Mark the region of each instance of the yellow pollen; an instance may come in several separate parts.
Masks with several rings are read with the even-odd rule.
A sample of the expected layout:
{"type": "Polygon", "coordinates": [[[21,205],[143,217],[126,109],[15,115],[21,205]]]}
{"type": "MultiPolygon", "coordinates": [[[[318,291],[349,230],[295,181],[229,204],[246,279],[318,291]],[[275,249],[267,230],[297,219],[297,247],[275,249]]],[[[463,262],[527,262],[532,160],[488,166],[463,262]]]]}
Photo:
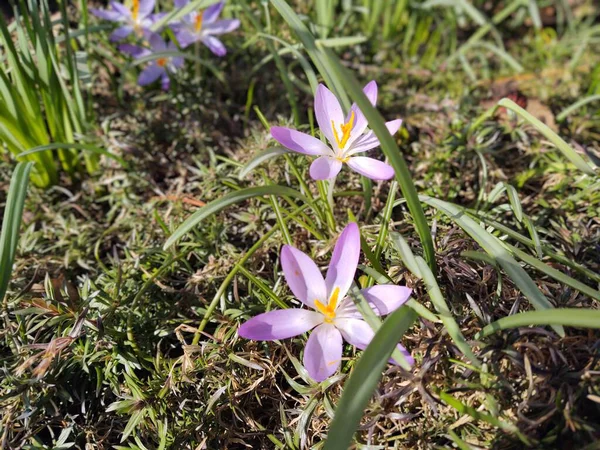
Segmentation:
{"type": "Polygon", "coordinates": [[[340,149],[344,148],[350,136],[350,133],[354,124],[355,114],[352,109],[350,117],[347,123],[343,124],[340,127],[342,132],[342,136],[340,140],[340,138],[333,119],[331,122],[332,128],[334,135],[336,141],[340,149]]]}
{"type": "Polygon", "coordinates": [[[158,58],[156,61],[157,65],[161,67],[164,67],[167,63],[167,58],[158,58]]]}
{"type": "Polygon", "coordinates": [[[322,313],[325,317],[325,322],[332,323],[335,316],[335,311],[337,306],[339,293],[340,290],[339,287],[336,287],[333,292],[331,296],[327,305],[325,305],[321,302],[319,300],[315,300],[315,306],[318,311],[322,313]]]}
{"type": "Polygon", "coordinates": [[[137,21],[139,14],[139,10],[140,4],[139,0],[132,0],[132,17],[134,21],[137,21]]]}
{"type": "Polygon", "coordinates": [[[198,32],[201,30],[203,21],[203,12],[198,12],[195,18],[195,31],[198,32]]]}

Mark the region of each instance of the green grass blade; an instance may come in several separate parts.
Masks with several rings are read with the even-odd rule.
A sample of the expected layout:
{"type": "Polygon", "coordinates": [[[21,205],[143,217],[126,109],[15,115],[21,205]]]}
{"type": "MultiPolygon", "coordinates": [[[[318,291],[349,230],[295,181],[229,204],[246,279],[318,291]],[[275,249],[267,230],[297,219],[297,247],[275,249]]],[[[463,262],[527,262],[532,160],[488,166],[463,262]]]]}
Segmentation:
{"type": "Polygon", "coordinates": [[[268,160],[277,156],[285,154],[290,152],[288,150],[282,147],[273,147],[261,152],[248,162],[243,167],[239,174],[239,178],[242,179],[244,178],[251,172],[256,168],[268,160]]]}
{"type": "Polygon", "coordinates": [[[350,448],[353,435],[359,424],[366,406],[371,398],[389,358],[402,336],[415,320],[416,315],[410,308],[402,307],[388,316],[360,358],[344,387],[343,393],[336,409],[335,415],[323,450],[346,450],[350,448]]]}
{"type": "Polygon", "coordinates": [[[128,163],[120,157],[111,153],[108,151],[90,144],[64,143],[54,143],[35,147],[19,154],[18,157],[22,157],[37,153],[58,149],[80,150],[92,153],[92,154],[103,155],[116,161],[123,167],[127,169],[128,163]]]}
{"type": "MultiPolygon", "coordinates": [[[[550,302],[543,294],[535,283],[527,273],[510,254],[498,238],[489,233],[474,220],[467,215],[466,212],[459,207],[450,203],[426,196],[421,196],[422,201],[438,210],[446,215],[457,224],[468,234],[488,253],[494,257],[510,278],[536,309],[552,309],[553,305],[550,302]]],[[[564,336],[564,329],[558,325],[553,328],[560,336],[564,336]]]]}
{"type": "Polygon", "coordinates": [[[560,137],[547,126],[538,119],[509,99],[508,98],[504,98],[498,102],[498,106],[502,106],[513,111],[537,129],[542,135],[553,143],[563,154],[569,160],[581,171],[589,175],[594,175],[595,173],[591,166],[570,146],[560,137]]]}
{"type": "Polygon", "coordinates": [[[267,195],[296,197],[308,204],[312,203],[305,196],[296,190],[288,187],[277,185],[270,185],[244,189],[230,193],[206,205],[193,214],[180,225],[169,238],[163,247],[165,250],[169,248],[206,218],[219,212],[227,206],[243,201],[250,198],[267,195]]]}
{"type": "Polygon", "coordinates": [[[563,110],[556,116],[556,120],[559,122],[563,121],[564,119],[578,109],[586,105],[595,101],[600,101],[600,94],[595,94],[597,95],[592,95],[579,100],[563,110]]]}
{"type": "Polygon", "coordinates": [[[29,174],[33,165],[33,162],[21,163],[17,164],[12,176],[10,186],[8,191],[0,235],[0,302],[4,298],[12,272],[12,268],[18,241],[24,203],[26,196],[29,179],[29,174]]]}
{"type": "Polygon", "coordinates": [[[579,309],[573,308],[562,308],[557,309],[540,311],[531,311],[520,313],[503,318],[486,326],[475,336],[479,339],[490,335],[502,330],[514,328],[538,325],[570,326],[575,327],[600,329],[600,310],[595,310],[583,308],[579,309]]]}

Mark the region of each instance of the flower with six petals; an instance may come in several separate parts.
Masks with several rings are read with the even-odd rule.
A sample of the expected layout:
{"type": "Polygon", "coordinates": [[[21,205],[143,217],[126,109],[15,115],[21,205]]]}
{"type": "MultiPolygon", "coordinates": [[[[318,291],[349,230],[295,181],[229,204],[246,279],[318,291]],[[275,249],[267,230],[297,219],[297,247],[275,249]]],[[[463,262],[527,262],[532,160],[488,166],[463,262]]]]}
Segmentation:
{"type": "MultiPolygon", "coordinates": [[[[180,22],[172,24],[171,27],[174,31],[180,46],[184,48],[195,42],[201,42],[205,45],[217,56],[223,56],[227,53],[224,45],[216,36],[237,30],[241,22],[237,19],[230,19],[218,20],[225,2],[221,1],[207,8],[203,11],[193,11],[182,18],[180,22]]],[[[175,6],[181,8],[188,4],[190,0],[175,0],[175,6]]]]}
{"type": "MultiPolygon", "coordinates": [[[[281,257],[282,268],[287,282],[294,295],[310,309],[296,309],[276,310],[258,315],[241,325],[238,334],[242,337],[254,340],[275,340],[293,337],[313,329],[305,348],[303,362],[310,376],[317,381],[323,381],[335,373],[341,363],[343,340],[361,349],[365,349],[374,336],[374,331],[362,318],[352,299],[346,296],[353,282],[360,255],[360,236],[358,226],[352,222],[344,229],[335,246],[325,280],[316,265],[310,257],[294,247],[286,245],[282,248],[281,257]]],[[[391,285],[377,285],[360,291],[377,315],[386,315],[403,305],[410,297],[412,290],[406,287],[391,285]]],[[[398,343],[398,348],[411,365],[415,362],[406,349],[398,343]]]]}
{"type": "MultiPolygon", "coordinates": [[[[320,130],[331,146],[312,136],[292,129],[281,127],[271,127],[272,137],[285,147],[296,152],[309,155],[320,156],[311,164],[310,171],[311,177],[316,180],[332,179],[340,172],[343,163],[347,163],[350,168],[362,175],[374,180],[382,180],[391,179],[394,175],[394,169],[387,164],[376,159],[357,155],[379,146],[379,140],[371,130],[367,130],[368,121],[355,103],[344,118],[342,107],[333,93],[322,84],[318,85],[315,97],[315,113],[320,130]]],[[[375,81],[371,81],[365,87],[363,91],[374,107],[377,99],[377,85],[375,81]]],[[[398,119],[386,123],[386,127],[392,135],[396,133],[403,122],[398,119]]]]}
{"type": "Polygon", "coordinates": [[[140,37],[144,32],[149,31],[149,28],[160,15],[152,14],[155,4],[155,0],[132,0],[132,5],[131,9],[122,4],[112,0],[110,3],[112,9],[108,10],[101,10],[90,7],[90,11],[99,18],[114,22],[123,23],[123,25],[117,28],[110,36],[110,41],[117,41],[125,38],[134,32],[140,37]]]}

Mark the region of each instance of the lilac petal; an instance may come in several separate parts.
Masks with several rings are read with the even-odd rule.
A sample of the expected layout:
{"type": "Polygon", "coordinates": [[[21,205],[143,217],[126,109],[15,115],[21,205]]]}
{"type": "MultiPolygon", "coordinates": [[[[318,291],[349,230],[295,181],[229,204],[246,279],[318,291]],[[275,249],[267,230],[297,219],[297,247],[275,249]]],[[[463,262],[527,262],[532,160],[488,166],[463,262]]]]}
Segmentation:
{"type": "Polygon", "coordinates": [[[187,30],[183,30],[176,33],[176,37],[179,44],[181,48],[185,48],[197,41],[201,40],[201,36],[198,34],[194,34],[187,30]]]}
{"type": "MultiPolygon", "coordinates": [[[[355,117],[353,127],[346,145],[349,149],[351,147],[353,142],[363,134],[368,125],[368,121],[362,112],[361,112],[356,103],[354,103],[346,119],[346,124],[350,119],[353,112],[355,117]]],[[[370,81],[362,90],[374,107],[376,105],[378,90],[377,85],[375,81],[370,81]]]]}
{"type": "Polygon", "coordinates": [[[131,10],[122,4],[115,1],[110,1],[110,6],[116,11],[124,17],[129,18],[131,18],[132,12],[131,14],[131,10]]]}
{"type": "Polygon", "coordinates": [[[353,281],[360,255],[360,234],[359,229],[356,223],[350,223],[344,229],[336,243],[326,277],[325,281],[328,295],[332,294],[336,288],[339,288],[338,298],[343,299],[348,291],[353,281]]]}
{"type": "Polygon", "coordinates": [[[121,40],[125,38],[130,35],[133,31],[133,27],[128,25],[117,28],[113,32],[109,37],[109,40],[113,42],[121,40]]]}
{"type": "MultiPolygon", "coordinates": [[[[157,13],[148,15],[143,21],[144,26],[148,27],[150,26],[159,20],[165,17],[169,13],[160,12],[162,13],[157,13]]],[[[162,31],[162,26],[161,29],[162,31]]]]}
{"type": "Polygon", "coordinates": [[[156,52],[160,52],[165,51],[167,50],[167,46],[160,34],[152,32],[150,32],[146,34],[146,38],[147,38],[153,51],[156,52]]]}
{"type": "MultiPolygon", "coordinates": [[[[178,69],[184,66],[184,57],[173,57],[171,60],[171,66],[174,68],[178,69]]],[[[175,70],[172,70],[172,72],[175,72],[175,70]]]]}
{"type": "Polygon", "coordinates": [[[381,161],[367,157],[351,157],[347,163],[350,168],[362,175],[373,180],[387,180],[394,177],[394,169],[389,165],[381,161]]]}
{"type": "Polygon", "coordinates": [[[286,280],[288,285],[296,297],[302,302],[311,308],[315,308],[314,303],[315,300],[326,301],[326,289],[324,280],[320,271],[312,259],[307,255],[301,251],[289,245],[284,245],[281,251],[281,263],[286,280]]]}
{"type": "MultiPolygon", "coordinates": [[[[339,128],[344,122],[343,112],[338,100],[333,93],[322,84],[319,84],[315,97],[315,112],[318,124],[321,131],[330,143],[333,148],[337,148],[337,143],[334,136],[332,126],[332,121],[335,126],[339,128]]],[[[338,128],[338,134],[340,131],[338,128]]]]}
{"type": "Polygon", "coordinates": [[[140,74],[138,78],[138,84],[141,86],[145,86],[152,83],[161,77],[166,72],[164,67],[161,67],[156,64],[151,64],[143,70],[140,74]]]}
{"type": "Polygon", "coordinates": [[[155,0],[139,0],[139,17],[142,18],[147,16],[153,12],[155,5],[155,0]]]}
{"type": "MultiPolygon", "coordinates": [[[[350,156],[362,152],[366,151],[379,146],[380,142],[379,140],[373,131],[369,131],[369,132],[363,135],[354,142],[345,153],[345,156],[350,156]]],[[[385,124],[388,130],[392,136],[398,131],[402,124],[401,118],[396,120],[390,121],[385,124]]]]}
{"type": "Polygon", "coordinates": [[[333,157],[329,156],[322,156],[313,161],[310,167],[310,176],[315,180],[323,180],[335,178],[340,171],[342,167],[342,163],[337,159],[333,157]]]}
{"type": "Polygon", "coordinates": [[[226,48],[222,42],[218,39],[212,36],[203,36],[202,41],[211,51],[213,53],[217,56],[221,57],[225,56],[227,52],[226,48]]]}
{"type": "Polygon", "coordinates": [[[174,6],[177,8],[182,8],[188,4],[189,2],[189,0],[174,0],[174,6]]]}
{"type": "Polygon", "coordinates": [[[135,58],[139,58],[147,56],[151,54],[150,50],[142,47],[126,43],[118,46],[118,50],[135,58]]]}
{"type": "Polygon", "coordinates": [[[169,89],[170,85],[170,79],[166,70],[165,70],[161,77],[161,86],[162,90],[166,91],[169,89]]]}
{"type": "MultiPolygon", "coordinates": [[[[335,325],[341,333],[345,341],[362,350],[366,348],[372,340],[375,334],[371,326],[361,319],[350,318],[342,319],[340,318],[335,320],[335,325]]],[[[397,344],[397,348],[403,355],[408,363],[412,366],[414,363],[414,359],[406,349],[401,344],[397,344]]],[[[390,357],[389,362],[393,364],[400,365],[397,361],[390,357]]]]}
{"type": "Polygon", "coordinates": [[[97,17],[105,20],[114,21],[122,21],[126,18],[117,11],[111,10],[102,10],[94,8],[89,8],[90,12],[97,17]]]}
{"type": "Polygon", "coordinates": [[[323,316],[317,312],[300,309],[285,309],[283,310],[276,310],[261,314],[252,318],[241,325],[238,331],[239,336],[247,339],[258,340],[273,340],[284,339],[299,335],[315,327],[323,322],[323,316]]]}
{"type": "Polygon", "coordinates": [[[225,1],[222,1],[217,3],[210,6],[203,11],[203,24],[209,24],[213,22],[217,19],[221,12],[224,6],[225,1]]]}
{"type": "Polygon", "coordinates": [[[281,127],[271,127],[271,133],[272,137],[285,147],[296,152],[309,155],[329,155],[333,153],[326,144],[314,137],[309,135],[289,128],[281,127]]]}
{"type": "MultiPolygon", "coordinates": [[[[413,290],[404,286],[388,285],[377,285],[361,290],[361,294],[363,295],[375,314],[380,316],[389,314],[403,305],[410,297],[413,290]]],[[[350,297],[346,297],[340,305],[336,315],[342,318],[361,318],[362,316],[356,307],[353,301],[350,297]]]]}
{"type": "Polygon", "coordinates": [[[315,381],[320,382],[328,378],[336,372],[340,364],[342,355],[342,337],[339,331],[332,324],[324,323],[316,328],[311,334],[306,345],[304,355],[303,362],[309,374],[315,381]]]}
{"type": "Polygon", "coordinates": [[[237,19],[228,19],[224,20],[220,20],[208,25],[203,27],[206,33],[213,35],[219,35],[231,32],[237,29],[240,25],[240,21],[237,19]]]}

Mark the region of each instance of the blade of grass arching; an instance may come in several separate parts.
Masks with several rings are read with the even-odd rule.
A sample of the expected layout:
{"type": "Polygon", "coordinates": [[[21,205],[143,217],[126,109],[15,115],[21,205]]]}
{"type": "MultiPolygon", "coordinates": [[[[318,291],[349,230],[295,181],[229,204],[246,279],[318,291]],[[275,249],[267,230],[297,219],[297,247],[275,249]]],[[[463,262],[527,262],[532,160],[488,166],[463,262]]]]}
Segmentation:
{"type": "Polygon", "coordinates": [[[504,50],[492,44],[485,42],[480,42],[472,44],[471,48],[476,48],[478,47],[486,49],[497,55],[501,59],[505,62],[518,73],[522,73],[524,70],[523,66],[514,58],[508,53],[504,50]]]}
{"type": "Polygon", "coordinates": [[[554,268],[549,266],[541,261],[517,248],[505,242],[505,244],[508,248],[516,257],[537,270],[572,288],[577,290],[583,294],[600,301],[600,292],[578,281],[554,268]]]}
{"type": "Polygon", "coordinates": [[[558,309],[539,311],[530,311],[516,314],[502,318],[484,327],[476,336],[477,340],[483,338],[502,330],[514,328],[542,325],[567,326],[585,328],[600,329],[600,310],[596,310],[587,308],[560,308],[558,309]]]}
{"type": "Polygon", "coordinates": [[[216,78],[223,83],[225,83],[225,79],[223,73],[213,64],[204,59],[187,52],[171,51],[161,51],[136,59],[127,65],[124,71],[127,72],[132,67],[136,66],[155,60],[162,58],[180,57],[196,62],[210,70],[215,77],[216,78]]]}
{"type": "Polygon", "coordinates": [[[457,347],[474,366],[481,367],[481,362],[473,352],[471,347],[462,333],[458,324],[454,318],[440,289],[435,277],[426,263],[419,255],[415,259],[419,268],[419,272],[425,285],[431,301],[438,313],[449,335],[457,347]]]}
{"type": "MultiPolygon", "coordinates": [[[[553,306],[540,290],[533,280],[511,255],[498,238],[489,233],[474,220],[468,216],[464,210],[457,206],[441,200],[426,196],[421,196],[422,201],[443,213],[458,225],[468,234],[488,253],[497,261],[509,277],[526,297],[536,309],[552,309],[553,306]]],[[[553,328],[561,337],[564,336],[564,329],[558,325],[553,328]]]]}
{"type": "Polygon", "coordinates": [[[252,283],[253,283],[264,293],[276,304],[281,308],[286,310],[290,306],[287,304],[278,297],[263,281],[259,279],[241,265],[238,270],[252,283]]]}
{"type": "Polygon", "coordinates": [[[271,2],[283,18],[298,36],[306,51],[329,87],[339,99],[344,109],[349,110],[351,105],[348,96],[336,74],[332,70],[322,50],[318,47],[314,37],[291,7],[287,4],[285,0],[271,0],[271,2]]]}
{"type": "Polygon", "coordinates": [[[379,139],[383,151],[395,171],[395,177],[398,182],[414,221],[424,249],[425,258],[434,272],[436,271],[435,253],[430,229],[419,199],[411,174],[395,140],[388,131],[382,116],[372,105],[364,93],[358,82],[340,62],[336,56],[329,50],[325,48],[325,53],[328,57],[328,62],[360,109],[367,119],[370,127],[379,139]]]}
{"type": "Polygon", "coordinates": [[[49,150],[60,149],[79,150],[93,154],[105,156],[116,161],[124,168],[128,168],[127,162],[120,157],[111,153],[108,151],[98,147],[88,144],[66,143],[54,143],[52,144],[44,145],[35,147],[19,154],[18,157],[22,157],[33,154],[45,152],[49,150]]]}
{"type": "Polygon", "coordinates": [[[163,246],[165,250],[169,248],[195,227],[202,221],[208,217],[219,212],[226,207],[253,197],[268,195],[279,196],[286,196],[298,198],[308,204],[310,204],[309,200],[299,192],[291,188],[278,185],[271,185],[267,186],[262,186],[244,189],[227,194],[201,208],[189,217],[176,229],[163,246]]]}
{"type": "Polygon", "coordinates": [[[553,143],[561,152],[568,159],[581,171],[589,175],[594,175],[595,173],[591,166],[571,147],[560,137],[545,124],[508,98],[503,98],[498,102],[498,106],[502,106],[513,111],[537,129],[542,135],[553,143]]]}
{"type": "Polygon", "coordinates": [[[364,410],[375,390],[390,356],[403,335],[413,323],[416,315],[410,308],[402,307],[387,317],[358,361],[351,375],[345,384],[342,395],[336,409],[334,417],[323,450],[346,450],[351,447],[352,438],[362,418],[364,410]]]}
{"type": "Polygon", "coordinates": [[[2,223],[2,229],[0,233],[0,302],[4,299],[11,275],[18,242],[24,204],[27,192],[27,188],[29,180],[29,176],[33,163],[29,162],[27,163],[18,163],[12,175],[7,197],[2,223]]]}
{"type": "Polygon", "coordinates": [[[574,112],[580,108],[586,105],[595,101],[600,101],[600,94],[595,94],[597,95],[592,95],[579,100],[568,107],[564,109],[556,116],[556,120],[559,122],[563,121],[567,117],[574,112]]]}
{"type": "Polygon", "coordinates": [[[282,147],[273,147],[261,152],[253,158],[247,163],[244,166],[240,171],[238,175],[239,179],[243,179],[255,169],[262,164],[270,159],[283,154],[289,153],[289,151],[282,147]]]}

